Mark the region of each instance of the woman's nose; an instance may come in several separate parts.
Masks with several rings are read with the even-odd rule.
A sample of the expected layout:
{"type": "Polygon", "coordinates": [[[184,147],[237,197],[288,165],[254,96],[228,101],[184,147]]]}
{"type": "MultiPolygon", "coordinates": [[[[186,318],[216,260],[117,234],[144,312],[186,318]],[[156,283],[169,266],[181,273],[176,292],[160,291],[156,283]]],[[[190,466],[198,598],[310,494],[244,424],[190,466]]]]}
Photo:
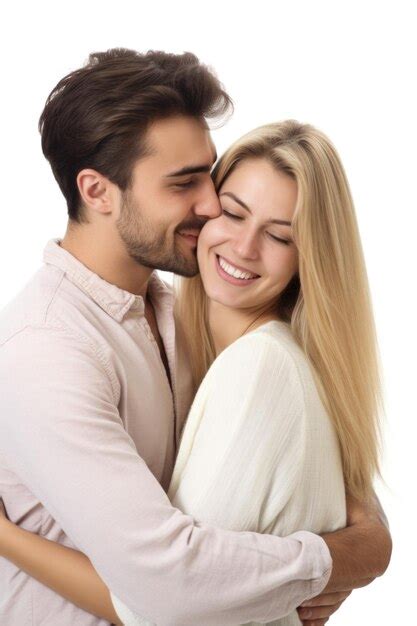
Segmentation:
{"type": "Polygon", "coordinates": [[[258,238],[256,233],[247,231],[249,232],[243,233],[241,231],[240,236],[236,237],[232,246],[233,251],[241,258],[253,259],[257,259],[259,254],[258,245],[258,238]]]}

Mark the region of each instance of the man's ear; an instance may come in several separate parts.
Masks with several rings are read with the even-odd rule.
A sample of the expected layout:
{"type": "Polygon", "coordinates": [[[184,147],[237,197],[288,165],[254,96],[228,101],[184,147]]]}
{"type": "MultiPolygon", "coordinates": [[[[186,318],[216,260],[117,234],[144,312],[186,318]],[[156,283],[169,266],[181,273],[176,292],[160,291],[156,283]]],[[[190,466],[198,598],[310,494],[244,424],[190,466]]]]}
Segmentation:
{"type": "Polygon", "coordinates": [[[111,213],[114,207],[112,201],[114,183],[94,169],[83,169],[78,173],[76,181],[83,204],[87,209],[104,214],[111,213]]]}

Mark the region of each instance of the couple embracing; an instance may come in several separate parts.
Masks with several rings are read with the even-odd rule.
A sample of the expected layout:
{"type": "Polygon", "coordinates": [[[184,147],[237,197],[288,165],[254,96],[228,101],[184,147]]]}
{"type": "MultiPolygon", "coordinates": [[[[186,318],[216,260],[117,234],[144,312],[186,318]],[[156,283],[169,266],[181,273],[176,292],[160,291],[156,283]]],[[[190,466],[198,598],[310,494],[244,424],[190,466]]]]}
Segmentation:
{"type": "Polygon", "coordinates": [[[208,125],[231,110],[232,102],[214,74],[193,55],[115,49],[91,55],[86,65],[63,78],[49,95],[40,120],[42,147],[69,208],[66,236],[47,242],[42,266],[0,315],[0,493],[5,507],[0,519],[0,621],[3,626],[88,626],[149,624],[186,626],[256,624],[322,626],[355,588],[366,585],[386,570],[392,548],[386,518],[372,487],[379,470],[379,430],[380,388],[376,337],[363,254],[349,186],[339,156],[328,138],[313,126],[289,120],[258,127],[237,140],[218,160],[208,125]],[[175,273],[174,291],[159,276],[156,269],[175,273]]]}

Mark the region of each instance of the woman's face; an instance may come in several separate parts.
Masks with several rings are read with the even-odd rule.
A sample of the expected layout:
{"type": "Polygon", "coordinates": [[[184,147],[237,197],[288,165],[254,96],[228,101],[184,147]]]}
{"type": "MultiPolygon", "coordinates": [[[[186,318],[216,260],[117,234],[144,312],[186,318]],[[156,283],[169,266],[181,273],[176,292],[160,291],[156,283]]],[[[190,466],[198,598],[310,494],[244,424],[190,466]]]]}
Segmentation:
{"type": "Polygon", "coordinates": [[[298,256],[296,247],[293,241],[291,224],[297,200],[297,186],[295,181],[286,174],[278,171],[265,159],[248,159],[241,162],[225,181],[219,192],[222,214],[206,223],[199,236],[197,254],[200,271],[205,290],[210,299],[228,307],[257,310],[270,307],[298,270],[298,256]]]}

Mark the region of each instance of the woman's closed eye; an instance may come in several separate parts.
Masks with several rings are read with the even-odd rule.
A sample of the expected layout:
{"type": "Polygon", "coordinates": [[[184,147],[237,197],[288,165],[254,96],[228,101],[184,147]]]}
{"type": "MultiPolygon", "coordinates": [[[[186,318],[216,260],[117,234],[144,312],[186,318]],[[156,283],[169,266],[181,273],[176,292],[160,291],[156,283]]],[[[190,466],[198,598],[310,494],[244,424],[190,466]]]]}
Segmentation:
{"type": "MultiPolygon", "coordinates": [[[[222,209],[222,213],[227,217],[234,220],[238,221],[242,221],[244,218],[241,216],[232,213],[224,209],[222,209]]],[[[267,232],[266,234],[274,241],[281,243],[285,245],[289,245],[291,242],[287,240],[283,239],[272,234],[267,232]]]]}
{"type": "Polygon", "coordinates": [[[223,214],[232,219],[239,220],[243,220],[243,217],[239,216],[228,211],[224,209],[222,209],[223,214]]]}
{"type": "Polygon", "coordinates": [[[272,233],[268,233],[272,240],[282,243],[286,245],[289,245],[291,242],[287,240],[285,240],[276,236],[271,234],[272,233]]]}

